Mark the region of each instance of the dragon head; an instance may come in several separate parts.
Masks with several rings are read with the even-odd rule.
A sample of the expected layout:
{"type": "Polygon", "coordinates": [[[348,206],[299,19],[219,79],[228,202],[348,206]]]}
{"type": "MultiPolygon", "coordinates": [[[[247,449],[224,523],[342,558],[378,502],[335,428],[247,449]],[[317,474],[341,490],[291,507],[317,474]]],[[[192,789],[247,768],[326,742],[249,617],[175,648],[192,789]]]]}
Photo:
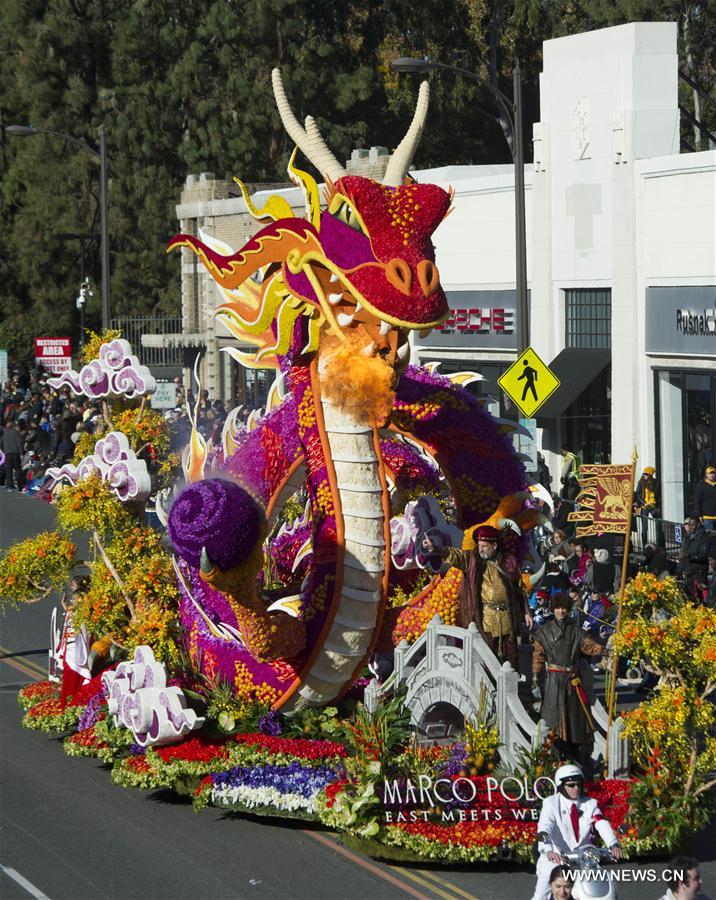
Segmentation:
{"type": "Polygon", "coordinates": [[[325,144],[314,120],[308,116],[303,127],[296,119],[287,100],[279,70],[273,70],[273,84],[278,110],[285,128],[298,147],[321,173],[326,182],[325,208],[322,212],[317,184],[309,174],[295,167],[295,150],[287,169],[292,180],[304,190],[307,218],[296,217],[285,198],[274,196],[260,210],[254,206],[243,184],[239,182],[250,213],[265,226],[237,252],[206,236],[177,235],[168,247],[187,246],[197,253],[210,271],[226,300],[215,313],[239,339],[258,345],[253,355],[232,348],[227,351],[244,366],[279,367],[280,356],[303,354],[318,350],[325,332],[368,357],[378,357],[398,373],[409,363],[408,330],[428,330],[445,320],[449,311],[435,262],[432,234],[450,210],[452,195],[438,186],[416,183],[406,176],[427,117],[429,85],[422,83],[412,123],[390,161],[383,182],[348,174],[325,144]]]}

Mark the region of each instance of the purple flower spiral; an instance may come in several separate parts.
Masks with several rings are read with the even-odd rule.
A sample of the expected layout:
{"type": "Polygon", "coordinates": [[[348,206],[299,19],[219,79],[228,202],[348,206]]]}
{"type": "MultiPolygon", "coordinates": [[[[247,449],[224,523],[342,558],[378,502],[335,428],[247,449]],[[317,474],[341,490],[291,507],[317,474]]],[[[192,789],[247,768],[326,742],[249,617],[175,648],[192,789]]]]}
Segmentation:
{"type": "Polygon", "coordinates": [[[168,525],[169,534],[176,553],[194,567],[199,567],[202,547],[206,548],[210,561],[223,570],[230,569],[244,562],[254,549],[261,536],[264,518],[263,512],[251,496],[239,486],[227,480],[212,478],[189,485],[181,492],[170,511],[168,525]]]}

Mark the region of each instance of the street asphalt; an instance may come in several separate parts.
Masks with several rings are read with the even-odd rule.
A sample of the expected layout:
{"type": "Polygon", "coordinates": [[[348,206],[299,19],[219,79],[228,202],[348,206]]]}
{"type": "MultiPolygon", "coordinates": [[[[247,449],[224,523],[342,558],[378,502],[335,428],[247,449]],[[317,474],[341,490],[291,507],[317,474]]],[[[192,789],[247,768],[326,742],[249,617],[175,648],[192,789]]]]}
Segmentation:
{"type": "MultiPolygon", "coordinates": [[[[188,800],[164,791],[131,791],[112,785],[107,767],[94,760],[65,756],[59,740],[21,728],[22,713],[15,699],[21,685],[46,676],[50,614],[57,597],[18,610],[10,609],[0,621],[0,899],[21,900],[31,897],[53,900],[139,900],[212,900],[218,898],[274,898],[302,900],[405,897],[451,900],[525,900],[533,894],[534,876],[531,867],[491,866],[452,868],[384,865],[343,848],[330,832],[264,819],[234,816],[212,808],[195,815],[188,800]]],[[[54,510],[42,501],[0,490],[0,547],[53,527],[54,510]]],[[[700,859],[704,894],[716,899],[716,825],[696,838],[692,852],[700,859]]],[[[619,895],[624,900],[654,900],[665,892],[663,884],[621,884],[619,895]]],[[[666,860],[622,867],[663,869],[666,860]]]]}

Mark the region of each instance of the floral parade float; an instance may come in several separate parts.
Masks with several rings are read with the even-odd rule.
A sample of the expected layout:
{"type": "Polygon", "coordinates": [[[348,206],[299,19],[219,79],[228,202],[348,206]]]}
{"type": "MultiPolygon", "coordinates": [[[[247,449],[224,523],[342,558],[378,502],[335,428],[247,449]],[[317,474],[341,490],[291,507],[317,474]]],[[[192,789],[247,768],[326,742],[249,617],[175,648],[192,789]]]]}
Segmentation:
{"type": "MultiPolygon", "coordinates": [[[[434,545],[472,546],[473,529],[485,522],[503,530],[508,563],[516,571],[529,552],[529,529],[542,522],[510,436],[516,426],[493,418],[466,388],[469,372],[450,378],[410,365],[410,333],[438,326],[448,314],[430,236],[450,210],[451,195],[435,185],[418,184],[406,175],[428,113],[428,85],[422,84],[413,121],[389,164],[383,183],[347,174],[323,142],[313,118],[301,126],[290,109],[278,71],[273,74],[276,102],[288,134],[325,179],[324,210],[316,181],[290,161],[289,176],[304,191],[307,218],[296,217],[285,199],[275,196],[259,210],[239,183],[260,230],[237,252],[208,235],[178,235],[169,244],[198,254],[223,296],[215,315],[253,352],[228,351],[242,366],[274,368],[278,379],[266,411],[242,431],[229,415],[219,448],[209,447],[196,426],[183,461],[169,456],[165,420],[146,405],[154,383],[117,333],[90,340],[80,372],[65,373],[57,384],[103,401],[102,433],[79,441],[74,462],[49,474],[58,485],[58,530],[14,546],[0,562],[2,596],[15,603],[42,599],[85,564],[90,581],[69,600],[70,637],[86,643],[86,678],[67,691],[67,655],[55,653],[63,681],[29,685],[20,692],[26,726],[64,734],[68,755],[95,757],[112,766],[112,780],[126,787],[173,790],[191,796],[196,810],[210,805],[243,813],[319,821],[378,857],[454,862],[532,859],[540,794],[532,788],[555,770],[548,733],[506,769],[489,703],[480,704],[460,741],[429,747],[416,741],[401,696],[386,697],[372,714],[360,700],[368,669],[402,642],[415,643],[437,614],[446,625],[457,625],[461,572],[440,570],[421,550],[426,533],[434,545]],[[77,528],[92,532],[92,559],[79,561],[71,533],[77,528]],[[155,492],[163,532],[142,525],[145,499],[155,492]]],[[[669,681],[676,658],[696,660],[673,695],[687,710],[679,733],[665,715],[662,744],[655,746],[638,709],[628,721],[637,752],[632,779],[600,779],[588,786],[631,853],[672,847],[707,817],[714,759],[711,695],[716,681],[713,614],[685,602],[671,582],[635,584],[619,639],[641,649],[644,595],[674,616],[657,627],[683,636],[668,658],[649,645],[649,655],[669,681]],[[668,833],[640,833],[639,816],[654,805],[647,789],[656,782],[681,819],[668,833]]]]}

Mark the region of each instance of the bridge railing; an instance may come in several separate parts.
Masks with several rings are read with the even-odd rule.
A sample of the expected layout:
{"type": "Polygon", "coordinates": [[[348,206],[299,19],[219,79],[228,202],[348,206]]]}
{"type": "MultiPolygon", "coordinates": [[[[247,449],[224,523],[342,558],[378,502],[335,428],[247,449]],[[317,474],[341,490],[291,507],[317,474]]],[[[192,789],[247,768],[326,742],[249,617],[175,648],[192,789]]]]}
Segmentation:
{"type": "MultiPolygon", "coordinates": [[[[483,639],[474,623],[467,629],[444,625],[436,615],[419,639],[412,646],[403,641],[395,650],[395,670],[383,685],[375,679],[366,686],[365,703],[369,712],[374,713],[383,697],[401,689],[406,689],[406,704],[411,711],[413,726],[420,730],[422,722],[428,712],[440,703],[454,708],[467,720],[477,715],[482,692],[486,690],[491,701],[502,746],[500,752],[503,762],[513,769],[517,766],[521,751],[533,748],[537,742],[543,740],[547,730],[545,723],[533,719],[519,697],[519,675],[507,661],[502,666],[483,639]]],[[[617,718],[607,736],[607,714],[600,702],[596,701],[591,710],[596,727],[593,754],[594,761],[607,758],[607,739],[609,744],[608,773],[610,777],[627,777],[629,766],[629,743],[622,738],[622,720],[617,718]]]]}

